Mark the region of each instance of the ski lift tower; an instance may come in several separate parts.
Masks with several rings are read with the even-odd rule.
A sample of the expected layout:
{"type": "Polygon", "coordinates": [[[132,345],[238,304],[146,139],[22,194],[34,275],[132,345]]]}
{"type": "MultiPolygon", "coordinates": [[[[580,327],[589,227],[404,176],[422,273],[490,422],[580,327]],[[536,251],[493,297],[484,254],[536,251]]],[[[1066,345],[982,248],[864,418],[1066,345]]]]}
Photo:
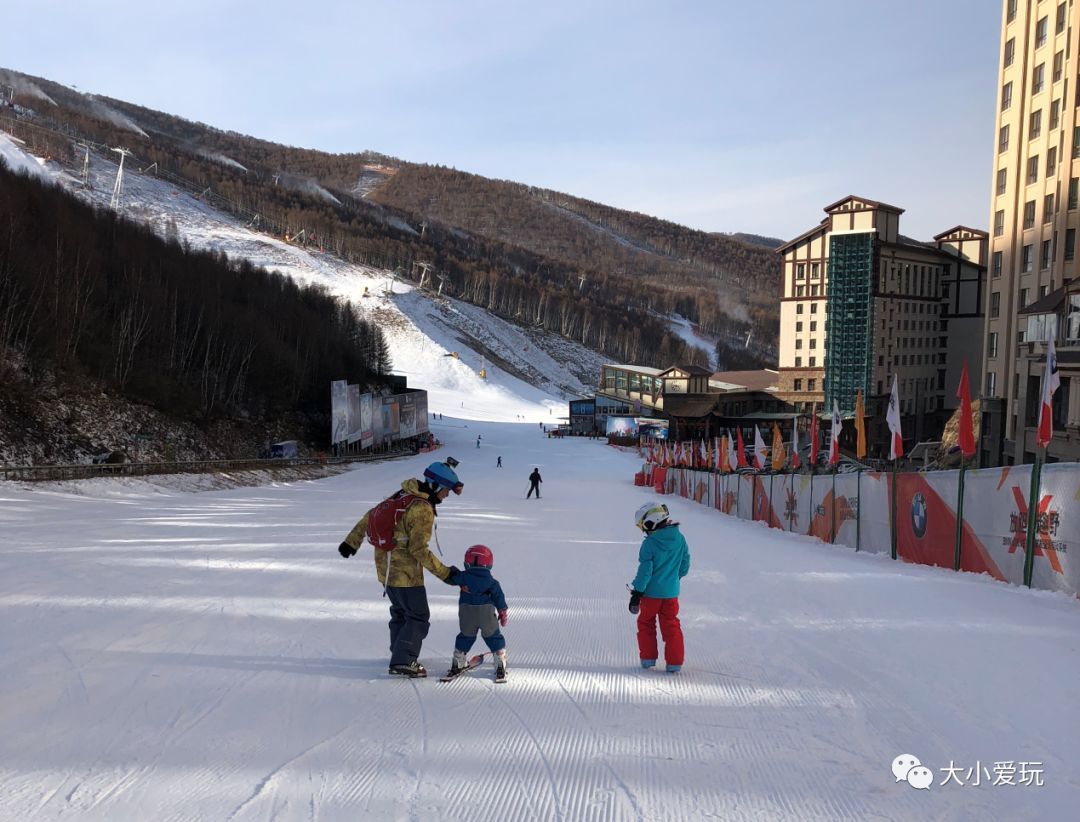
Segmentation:
{"type": "Polygon", "coordinates": [[[88,144],[84,143],[77,143],[78,147],[84,150],[84,160],[82,172],[82,188],[87,189],[90,187],[89,182],[89,154],[90,148],[88,144]]]}
{"type": "Polygon", "coordinates": [[[415,262],[413,266],[420,269],[420,280],[418,288],[423,288],[424,286],[429,272],[433,267],[431,263],[427,262],[415,262]]]}
{"type": "Polygon", "coordinates": [[[110,202],[110,207],[114,210],[119,210],[123,184],[124,162],[126,157],[131,155],[132,152],[124,148],[113,148],[112,150],[120,155],[120,160],[110,202]]]}

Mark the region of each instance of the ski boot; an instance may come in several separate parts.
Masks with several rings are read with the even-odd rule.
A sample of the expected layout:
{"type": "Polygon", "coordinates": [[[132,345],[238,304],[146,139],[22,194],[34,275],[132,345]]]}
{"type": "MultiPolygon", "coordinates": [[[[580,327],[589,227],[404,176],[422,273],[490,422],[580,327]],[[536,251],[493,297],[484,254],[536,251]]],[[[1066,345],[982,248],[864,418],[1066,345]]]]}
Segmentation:
{"type": "Polygon", "coordinates": [[[641,659],[640,662],[642,669],[649,669],[655,667],[656,663],[656,659],[641,659]]]}
{"type": "Polygon", "coordinates": [[[425,678],[427,675],[426,669],[416,659],[406,664],[390,665],[389,670],[389,675],[402,676],[412,678],[425,678]]]}
{"type": "Polygon", "coordinates": [[[504,648],[494,653],[495,671],[495,682],[500,683],[506,681],[506,652],[504,648]]]}
{"type": "Polygon", "coordinates": [[[666,671],[671,674],[680,673],[682,665],[672,664],[666,664],[666,671]]]}
{"type": "Polygon", "coordinates": [[[463,670],[468,667],[468,664],[465,652],[461,651],[455,649],[451,666],[446,676],[455,676],[463,670]]]}

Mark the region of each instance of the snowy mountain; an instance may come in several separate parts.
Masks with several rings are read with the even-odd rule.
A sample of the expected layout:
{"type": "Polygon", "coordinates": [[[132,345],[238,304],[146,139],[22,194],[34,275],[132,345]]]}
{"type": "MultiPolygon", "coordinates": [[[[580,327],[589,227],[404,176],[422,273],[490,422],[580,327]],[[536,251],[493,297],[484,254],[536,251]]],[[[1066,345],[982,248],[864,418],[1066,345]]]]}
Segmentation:
{"type": "MultiPolygon", "coordinates": [[[[127,217],[153,226],[161,236],[173,236],[197,249],[213,250],[283,274],[305,283],[317,283],[358,307],[362,314],[377,321],[388,338],[395,372],[407,375],[411,386],[428,389],[431,409],[448,409],[455,399],[460,417],[472,413],[458,397],[468,395],[473,412],[494,401],[507,408],[510,420],[522,415],[535,419],[565,413],[564,399],[591,391],[604,358],[578,344],[539,329],[526,329],[509,323],[477,307],[394,278],[392,272],[348,263],[315,247],[295,245],[254,230],[165,181],[126,165],[118,210],[127,217]],[[482,368],[488,378],[478,377],[482,368]]],[[[0,154],[11,167],[33,171],[64,187],[74,195],[102,207],[109,207],[118,166],[90,155],[87,189],[77,171],[33,157],[14,141],[0,133],[0,154]]]]}

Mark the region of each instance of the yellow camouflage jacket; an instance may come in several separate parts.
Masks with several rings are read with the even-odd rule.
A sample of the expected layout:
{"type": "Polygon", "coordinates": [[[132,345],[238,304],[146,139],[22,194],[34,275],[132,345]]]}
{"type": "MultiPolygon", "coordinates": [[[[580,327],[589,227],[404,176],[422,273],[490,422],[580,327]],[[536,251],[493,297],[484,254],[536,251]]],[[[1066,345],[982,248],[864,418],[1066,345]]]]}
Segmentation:
{"type": "MultiPolygon", "coordinates": [[[[401,484],[404,491],[420,499],[407,508],[394,530],[395,549],[389,552],[369,546],[374,552],[375,565],[379,581],[389,587],[415,587],[424,585],[423,567],[445,582],[450,570],[428,548],[433,531],[435,514],[426,494],[421,491],[417,480],[409,479],[401,484]],[[389,574],[387,578],[387,566],[389,562],[389,574]]],[[[344,541],[356,549],[362,548],[366,536],[369,511],[352,529],[344,541]]]]}

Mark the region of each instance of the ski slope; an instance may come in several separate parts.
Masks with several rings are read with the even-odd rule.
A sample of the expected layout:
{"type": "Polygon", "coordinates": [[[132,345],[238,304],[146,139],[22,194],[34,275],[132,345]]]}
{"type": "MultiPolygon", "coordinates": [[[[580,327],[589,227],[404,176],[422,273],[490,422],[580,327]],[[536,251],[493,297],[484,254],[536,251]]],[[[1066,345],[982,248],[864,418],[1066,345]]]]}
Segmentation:
{"type": "MultiPolygon", "coordinates": [[[[394,281],[390,272],[343,261],[312,246],[302,247],[258,231],[163,180],[139,173],[134,160],[126,166],[119,212],[151,227],[162,236],[172,235],[198,250],[212,250],[288,276],[301,283],[319,285],[356,306],[360,313],[383,328],[390,350],[394,373],[407,375],[410,385],[428,390],[429,408],[465,418],[491,418],[491,408],[499,408],[503,420],[551,421],[566,413],[566,398],[590,393],[605,358],[590,349],[543,330],[519,327],[468,303],[422,291],[405,281],[394,281]]],[[[88,190],[82,187],[81,172],[30,155],[8,135],[0,132],[0,157],[10,168],[43,176],[98,207],[109,208],[117,166],[91,155],[88,190]]]]}
{"type": "MultiPolygon", "coordinates": [[[[344,561],[335,548],[361,513],[427,464],[424,456],[358,468],[320,481],[191,493],[103,480],[70,490],[0,487],[0,820],[507,820],[864,819],[1050,820],[1074,818],[1080,787],[1080,605],[1065,596],[1024,590],[935,568],[906,566],[743,522],[678,498],[668,500],[690,543],[693,561],[680,598],[688,659],[680,675],[639,669],[625,583],[633,577],[639,538],[631,514],[650,494],[629,482],[638,460],[597,441],[547,439],[537,425],[447,419],[431,425],[460,465],[465,493],[441,506],[437,533],[446,561],[457,563],[472,542],[489,544],[510,606],[508,684],[494,686],[489,668],[451,683],[387,677],[387,611],[368,551],[344,561]],[[1041,762],[1043,785],[941,785],[941,769],[1009,761],[1041,762]],[[913,754],[934,770],[935,785],[924,791],[895,780],[890,765],[899,754],[913,754]],[[528,474],[537,465],[543,476],[543,499],[525,500],[528,474]]],[[[435,675],[448,665],[456,628],[456,595],[428,576],[433,624],[420,658],[435,675]]]]}

